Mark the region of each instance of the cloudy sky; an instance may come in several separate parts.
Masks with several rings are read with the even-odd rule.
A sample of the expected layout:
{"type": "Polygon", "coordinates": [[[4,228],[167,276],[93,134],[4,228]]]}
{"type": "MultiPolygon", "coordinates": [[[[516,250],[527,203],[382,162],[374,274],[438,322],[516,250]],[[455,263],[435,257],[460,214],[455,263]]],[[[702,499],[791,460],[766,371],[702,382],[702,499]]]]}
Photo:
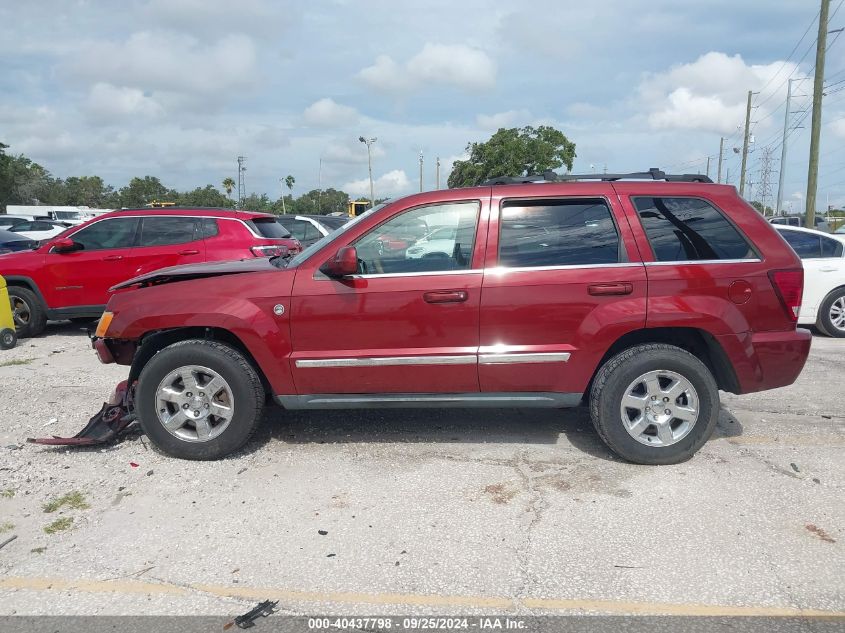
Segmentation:
{"type": "MultiPolygon", "coordinates": [[[[748,178],[754,198],[759,185],[761,160],[768,146],[772,156],[772,194],[776,193],[787,78],[797,79],[790,123],[799,126],[789,136],[785,197],[799,210],[805,193],[810,119],[806,112],[813,80],[801,81],[814,66],[818,3],[812,0],[708,0],[703,2],[607,0],[589,3],[554,0],[494,1],[260,0],[29,1],[0,4],[0,140],[61,176],[98,174],[119,188],[132,176],[157,175],[168,186],[185,189],[236,177],[236,156],[247,156],[247,190],[278,197],[280,176],[296,176],[295,194],[317,187],[322,157],[322,184],[362,195],[367,189],[366,151],[358,136],[377,137],[373,158],[378,197],[417,191],[419,150],[425,155],[425,188],[435,188],[434,159],[440,156],[444,178],[469,141],[485,140],[500,126],[552,124],[577,144],[575,171],[629,171],[658,166],[675,171],[705,172],[708,155],[715,175],[720,135],[727,138],[724,169],[737,184],[740,160],[731,148],[740,145],[747,90],[754,90],[753,143],[748,178]]],[[[845,205],[845,38],[830,37],[820,165],[819,203],[845,205]]],[[[830,28],[845,26],[845,8],[831,19],[830,28]]],[[[843,2],[832,0],[833,13],[843,2]]]]}

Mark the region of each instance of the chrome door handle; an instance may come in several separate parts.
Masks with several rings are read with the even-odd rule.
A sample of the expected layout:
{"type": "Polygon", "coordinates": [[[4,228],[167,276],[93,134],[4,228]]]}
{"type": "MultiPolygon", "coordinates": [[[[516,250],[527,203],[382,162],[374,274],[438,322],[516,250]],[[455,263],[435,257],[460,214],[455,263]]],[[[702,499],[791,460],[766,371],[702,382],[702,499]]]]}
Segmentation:
{"type": "Polygon", "coordinates": [[[179,255],[194,255],[199,254],[199,251],[194,249],[190,249],[186,250],[183,250],[178,252],[179,255]]]}
{"type": "Polygon", "coordinates": [[[107,256],[103,258],[103,261],[118,261],[123,259],[123,255],[113,255],[111,256],[107,256]]]}

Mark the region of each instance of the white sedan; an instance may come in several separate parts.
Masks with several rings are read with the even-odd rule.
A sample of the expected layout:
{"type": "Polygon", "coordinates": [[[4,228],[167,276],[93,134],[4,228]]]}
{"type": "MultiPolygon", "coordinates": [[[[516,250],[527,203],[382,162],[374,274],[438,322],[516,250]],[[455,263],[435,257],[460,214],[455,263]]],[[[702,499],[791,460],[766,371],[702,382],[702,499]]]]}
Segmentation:
{"type": "Polygon", "coordinates": [[[38,219],[31,221],[26,221],[11,225],[8,230],[33,240],[42,241],[49,239],[67,230],[68,226],[51,220],[46,220],[38,219]]]}
{"type": "Polygon", "coordinates": [[[804,291],[798,320],[799,324],[816,325],[818,329],[830,336],[845,338],[845,236],[825,234],[819,231],[797,227],[777,226],[776,230],[780,233],[802,260],[804,268],[804,291]]]}

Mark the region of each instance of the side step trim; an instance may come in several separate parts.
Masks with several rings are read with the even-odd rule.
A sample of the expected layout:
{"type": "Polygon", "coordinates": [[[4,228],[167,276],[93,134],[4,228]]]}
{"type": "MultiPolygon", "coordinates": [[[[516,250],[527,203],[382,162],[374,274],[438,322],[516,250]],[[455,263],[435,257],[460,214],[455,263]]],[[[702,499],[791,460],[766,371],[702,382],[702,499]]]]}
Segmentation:
{"type": "Polygon", "coordinates": [[[286,409],[298,410],[309,409],[354,409],[377,408],[563,408],[578,406],[583,398],[581,393],[529,392],[501,392],[499,393],[439,393],[335,394],[275,395],[275,401],[286,409]]]}

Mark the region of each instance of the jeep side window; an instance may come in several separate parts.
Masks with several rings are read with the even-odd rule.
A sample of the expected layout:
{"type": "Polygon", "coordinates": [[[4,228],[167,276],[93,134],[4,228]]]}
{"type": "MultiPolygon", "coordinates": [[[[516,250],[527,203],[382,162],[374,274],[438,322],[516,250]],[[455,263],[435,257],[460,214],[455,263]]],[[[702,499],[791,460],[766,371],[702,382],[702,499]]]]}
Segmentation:
{"type": "Polygon", "coordinates": [[[190,242],[200,238],[197,232],[197,219],[190,217],[170,216],[172,217],[145,217],[141,219],[141,234],[138,246],[146,247],[171,245],[190,242]]]}
{"type": "Polygon", "coordinates": [[[440,204],[415,208],[404,212],[373,229],[353,243],[358,252],[359,272],[365,274],[382,274],[416,272],[434,272],[470,269],[480,204],[476,201],[440,204]],[[449,228],[454,230],[453,239],[439,240],[435,246],[429,246],[425,237],[438,228],[449,228]]]}
{"type": "Polygon", "coordinates": [[[600,264],[617,263],[621,260],[619,235],[606,202],[601,199],[575,199],[569,200],[552,199],[548,200],[523,200],[505,201],[502,206],[499,245],[499,265],[509,267],[526,267],[580,265],[586,266],[600,264]]]}
{"type": "Polygon", "coordinates": [[[637,197],[634,202],[657,261],[665,262],[682,261],[720,260],[755,259],[756,254],[736,228],[711,204],[698,198],[670,197],[661,198],[637,197]]]}
{"type": "Polygon", "coordinates": [[[821,257],[841,257],[843,253],[843,244],[836,240],[822,236],[820,236],[821,246],[821,257]]]}
{"type": "Polygon", "coordinates": [[[134,246],[136,232],[138,225],[138,218],[110,218],[93,223],[69,236],[73,241],[82,245],[84,250],[95,250],[115,248],[126,248],[134,246]]]}

